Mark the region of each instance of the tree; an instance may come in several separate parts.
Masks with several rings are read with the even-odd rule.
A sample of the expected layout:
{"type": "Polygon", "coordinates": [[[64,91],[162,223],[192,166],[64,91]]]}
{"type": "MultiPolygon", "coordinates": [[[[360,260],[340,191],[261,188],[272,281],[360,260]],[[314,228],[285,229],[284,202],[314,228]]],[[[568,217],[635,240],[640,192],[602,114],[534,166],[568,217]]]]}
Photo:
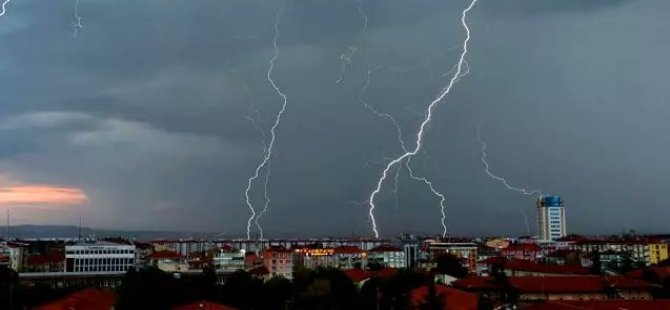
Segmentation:
{"type": "Polygon", "coordinates": [[[273,277],[265,283],[268,293],[268,309],[285,309],[288,301],[291,297],[292,293],[292,286],[291,282],[287,279],[281,276],[273,277]]]}
{"type": "Polygon", "coordinates": [[[139,271],[131,269],[126,273],[118,290],[119,296],[119,302],[116,309],[166,309],[176,305],[179,301],[178,297],[183,296],[183,292],[179,289],[177,281],[172,275],[164,272],[157,268],[146,268],[139,271]]]}
{"type": "Polygon", "coordinates": [[[465,277],[468,273],[468,269],[462,266],[459,258],[453,255],[449,254],[445,254],[436,257],[435,260],[437,266],[435,269],[438,273],[450,275],[454,277],[461,278],[465,277]]]}

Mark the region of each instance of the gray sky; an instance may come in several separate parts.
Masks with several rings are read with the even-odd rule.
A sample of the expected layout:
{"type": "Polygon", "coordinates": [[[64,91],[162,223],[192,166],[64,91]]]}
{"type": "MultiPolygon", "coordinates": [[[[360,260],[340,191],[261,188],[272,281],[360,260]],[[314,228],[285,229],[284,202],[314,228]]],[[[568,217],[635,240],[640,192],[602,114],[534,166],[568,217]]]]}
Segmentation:
{"type": "MultiPolygon", "coordinates": [[[[455,65],[464,35],[459,18],[469,0],[361,0],[369,22],[366,32],[355,0],[272,1],[264,0],[124,0],[80,0],[83,29],[72,40],[74,1],[13,0],[0,20],[0,189],[0,208],[12,207],[14,223],[75,224],[81,214],[86,225],[103,228],[225,231],[230,236],[243,236],[249,212],[244,202],[244,188],[262,156],[261,134],[246,117],[257,117],[266,133],[282,102],[265,78],[272,51],[274,15],[284,2],[278,44],[281,51],[272,77],[288,96],[288,109],[277,131],[269,189],[272,204],[262,221],[268,237],[288,235],[372,235],[365,202],[388,158],[402,154],[392,124],[364,109],[357,99],[366,80],[366,57],[374,68],[364,99],[380,111],[394,115],[411,145],[425,108],[448,81],[442,75],[455,65]],[[342,67],[341,54],[355,46],[341,83],[336,83],[342,67]]],[[[522,211],[534,222],[534,198],[509,191],[483,172],[476,135],[478,125],[487,144],[490,169],[514,185],[561,195],[566,202],[569,232],[605,233],[633,227],[639,231],[666,231],[669,212],[665,196],[670,179],[667,155],[670,151],[668,81],[670,46],[670,2],[663,0],[480,0],[469,16],[472,38],[467,59],[471,71],[439,106],[425,137],[424,151],[412,160],[414,171],[429,178],[447,198],[447,223],[450,234],[525,234],[522,211]]],[[[400,174],[397,206],[392,182],[385,183],[376,213],[381,234],[386,237],[403,231],[441,233],[438,200],[404,171],[400,174]]],[[[257,207],[263,206],[261,183],[251,195],[257,207]]]]}

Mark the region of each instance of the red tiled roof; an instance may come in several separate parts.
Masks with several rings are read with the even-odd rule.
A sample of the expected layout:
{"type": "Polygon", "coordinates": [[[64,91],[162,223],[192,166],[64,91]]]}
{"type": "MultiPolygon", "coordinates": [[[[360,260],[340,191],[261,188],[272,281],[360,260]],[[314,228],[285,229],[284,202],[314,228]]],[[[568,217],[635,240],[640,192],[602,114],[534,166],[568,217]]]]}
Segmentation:
{"type": "Polygon", "coordinates": [[[507,259],[503,257],[491,257],[486,259],[485,259],[478,262],[479,264],[492,265],[501,265],[505,263],[507,259]]]}
{"type": "Polygon", "coordinates": [[[561,249],[554,251],[546,256],[549,256],[547,257],[565,258],[569,255],[576,252],[577,251],[566,249],[561,249]]]}
{"type": "MultiPolygon", "coordinates": [[[[670,266],[649,266],[647,269],[652,272],[656,274],[662,280],[670,276],[670,266]]],[[[635,278],[642,279],[643,277],[643,271],[645,271],[641,269],[637,269],[626,274],[627,276],[635,278]]]]}
{"type": "MultiPolygon", "coordinates": [[[[476,294],[466,292],[443,285],[435,285],[435,294],[439,297],[443,297],[442,300],[443,304],[441,309],[448,310],[474,310],[478,309],[478,302],[479,296],[476,294]]],[[[429,290],[428,286],[423,286],[411,290],[409,294],[409,301],[410,309],[420,309],[421,305],[426,302],[428,296],[429,290]]]]}
{"type": "Polygon", "coordinates": [[[352,281],[356,283],[360,282],[369,278],[373,275],[372,273],[361,269],[350,269],[342,271],[352,280],[352,281]]]}
{"type": "Polygon", "coordinates": [[[556,265],[540,264],[529,261],[517,259],[511,259],[506,261],[504,265],[505,270],[521,271],[542,273],[551,274],[567,274],[584,275],[588,275],[590,272],[589,268],[579,266],[565,265],[556,265]]]}
{"type": "Polygon", "coordinates": [[[510,284],[520,292],[533,292],[556,293],[592,293],[603,292],[605,291],[606,283],[601,276],[567,276],[563,277],[509,277],[508,280],[510,284]]]}
{"type": "Polygon", "coordinates": [[[465,278],[454,281],[452,284],[454,287],[462,289],[483,290],[490,290],[499,288],[499,285],[494,282],[492,278],[488,277],[474,276],[470,276],[465,278]]]}
{"type": "Polygon", "coordinates": [[[537,304],[524,308],[524,310],[579,310],[583,309],[588,310],[620,310],[624,309],[629,310],[667,309],[670,309],[670,300],[666,299],[660,299],[658,300],[603,300],[581,301],[549,301],[537,304]]]}
{"type": "Polygon", "coordinates": [[[355,246],[342,246],[335,248],[334,251],[335,254],[359,254],[364,252],[363,250],[355,246]]]}
{"type": "Polygon", "coordinates": [[[62,299],[34,308],[40,310],[68,310],[72,309],[79,310],[92,310],[113,309],[113,308],[117,301],[117,296],[113,291],[100,289],[89,288],[81,291],[76,292],[62,299]]]}
{"type": "Polygon", "coordinates": [[[398,270],[394,268],[383,268],[379,270],[374,272],[374,275],[380,278],[385,278],[393,276],[397,274],[398,272],[398,270]]]}
{"type": "Polygon", "coordinates": [[[177,307],[171,309],[174,310],[237,310],[237,308],[232,307],[221,304],[210,302],[205,300],[201,300],[177,307]]]}
{"type": "MultiPolygon", "coordinates": [[[[568,293],[585,293],[604,292],[606,288],[610,286],[616,289],[652,289],[654,285],[641,281],[624,277],[610,277],[606,278],[601,276],[564,276],[562,277],[507,277],[509,284],[521,292],[568,293]]],[[[486,290],[495,289],[500,286],[494,282],[493,278],[487,277],[473,276],[453,282],[454,287],[472,290],[486,290]]]]}
{"type": "Polygon", "coordinates": [[[612,276],[606,278],[607,282],[612,288],[619,289],[650,289],[656,287],[653,284],[636,279],[628,277],[620,276],[612,276]]]}
{"type": "Polygon", "coordinates": [[[371,252],[397,252],[402,251],[402,249],[389,245],[380,245],[368,251],[371,252]]]}
{"type": "Polygon", "coordinates": [[[517,243],[518,244],[511,244],[507,247],[501,250],[503,252],[523,251],[527,251],[530,252],[534,251],[536,252],[541,250],[541,248],[539,245],[532,243],[525,243],[521,244],[517,243]]]}
{"type": "Polygon", "coordinates": [[[150,260],[155,259],[173,259],[177,260],[181,258],[181,257],[178,253],[171,251],[159,251],[151,254],[146,258],[150,260]]]}

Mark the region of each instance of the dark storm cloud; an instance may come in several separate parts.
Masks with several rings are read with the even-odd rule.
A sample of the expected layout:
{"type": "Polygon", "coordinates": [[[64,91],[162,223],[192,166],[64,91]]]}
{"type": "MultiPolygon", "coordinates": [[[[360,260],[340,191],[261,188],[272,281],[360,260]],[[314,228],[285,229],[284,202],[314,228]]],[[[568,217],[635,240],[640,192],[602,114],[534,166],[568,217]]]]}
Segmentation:
{"type": "MultiPolygon", "coordinates": [[[[85,189],[91,204],[82,210],[89,225],[103,227],[226,231],[240,237],[248,214],[243,198],[244,185],[261,157],[261,136],[246,117],[258,109],[262,128],[268,130],[281,102],[267,83],[265,74],[272,51],[273,22],[281,1],[81,1],[84,29],[71,41],[72,2],[14,1],[0,23],[0,171],[26,183],[62,184],[85,189]]],[[[626,225],[647,229],[662,229],[659,212],[664,212],[663,184],[668,184],[666,120],[668,114],[663,73],[669,70],[665,56],[670,48],[663,36],[670,27],[663,14],[669,6],[665,1],[481,1],[469,16],[473,37],[468,58],[471,72],[438,109],[426,139],[425,152],[411,161],[417,172],[427,176],[448,196],[448,226],[452,233],[525,233],[521,213],[533,218],[533,199],[510,192],[483,174],[474,129],[481,123],[493,171],[519,184],[563,195],[568,204],[569,229],[577,232],[612,231],[626,225]],[[596,228],[590,222],[607,212],[609,221],[596,228]]],[[[278,132],[270,186],[271,208],[262,221],[269,236],[319,234],[370,234],[366,207],[351,202],[366,200],[386,158],[401,153],[392,125],[366,111],[356,99],[364,83],[366,52],[375,70],[365,99],[380,110],[396,116],[410,144],[425,107],[446,82],[444,75],[454,64],[463,35],[459,19],[466,1],[362,1],[370,25],[364,34],[356,1],[287,1],[280,25],[280,53],[273,76],[288,98],[288,110],[278,132]],[[343,63],[339,56],[353,45],[357,48],[340,84],[335,83],[343,63]]],[[[385,186],[377,213],[383,235],[403,231],[440,232],[438,201],[422,186],[401,173],[397,208],[390,183],[385,186]]],[[[25,221],[71,223],[78,215],[61,211],[25,221]]],[[[254,191],[254,200],[261,202],[260,192],[254,191]]]]}

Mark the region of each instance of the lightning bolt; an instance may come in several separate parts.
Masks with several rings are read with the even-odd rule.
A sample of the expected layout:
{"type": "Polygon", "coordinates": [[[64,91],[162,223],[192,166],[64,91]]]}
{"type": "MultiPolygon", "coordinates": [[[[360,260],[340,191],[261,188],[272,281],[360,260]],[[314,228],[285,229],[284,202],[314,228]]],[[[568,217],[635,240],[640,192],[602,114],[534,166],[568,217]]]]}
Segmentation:
{"type": "MultiPolygon", "coordinates": [[[[487,146],[486,142],[482,140],[480,128],[478,126],[477,131],[477,139],[480,145],[481,157],[480,156],[481,161],[484,166],[484,170],[487,175],[491,178],[500,182],[509,190],[517,192],[527,196],[536,195],[543,195],[540,190],[530,190],[523,188],[512,186],[508,183],[506,179],[496,175],[491,172],[489,164],[487,160],[487,154],[486,152],[487,146]]],[[[528,222],[528,218],[522,207],[519,210],[523,218],[526,229],[528,235],[530,235],[530,226],[528,222]]]]}
{"type": "Polygon", "coordinates": [[[440,199],[441,224],[443,228],[442,237],[446,237],[447,233],[447,227],[445,222],[446,220],[446,197],[435,189],[431,181],[424,177],[415,175],[414,172],[410,166],[410,162],[411,156],[405,162],[405,166],[406,166],[410,176],[413,179],[424,183],[429,188],[433,195],[434,195],[440,199]]]}
{"type": "Polygon", "coordinates": [[[74,7],[73,16],[72,26],[73,30],[72,39],[76,39],[77,35],[78,35],[79,31],[83,29],[82,18],[79,14],[79,8],[80,0],[76,0],[75,3],[74,7]]]}
{"type": "Polygon", "coordinates": [[[10,0],[4,0],[0,5],[0,17],[2,17],[6,12],[6,6],[12,1],[10,0]]]}
{"type": "MultiPolygon", "coordinates": [[[[352,62],[351,60],[358,50],[358,48],[355,44],[347,48],[341,55],[340,53],[341,66],[340,71],[338,75],[338,79],[336,81],[337,84],[341,83],[348,67],[352,62]]],[[[362,17],[363,21],[362,33],[364,37],[368,27],[368,18],[363,8],[362,0],[356,0],[358,14],[362,17]]]]}
{"type": "MultiPolygon", "coordinates": [[[[270,172],[270,167],[273,148],[276,141],[276,129],[280,124],[287,107],[287,96],[281,90],[273,79],[272,74],[274,69],[275,63],[279,56],[278,40],[280,33],[279,26],[284,9],[284,5],[282,5],[275,15],[273,44],[274,54],[270,60],[266,76],[267,80],[275,91],[282,99],[282,103],[281,108],[276,115],[274,122],[270,130],[270,140],[264,153],[264,157],[256,168],[253,176],[248,179],[247,186],[245,192],[246,205],[251,210],[251,215],[248,220],[246,229],[247,231],[247,239],[251,240],[251,225],[257,215],[250,199],[250,193],[253,183],[259,178],[261,170],[265,167],[267,169],[264,189],[265,189],[266,204],[261,214],[268,210],[269,200],[267,193],[267,184],[270,172]]],[[[256,225],[260,226],[256,220],[256,225]]]]}
{"type": "Polygon", "coordinates": [[[375,188],[372,192],[368,200],[369,204],[369,217],[372,223],[372,229],[376,238],[379,238],[379,233],[376,221],[374,215],[374,211],[376,207],[375,201],[375,197],[381,192],[382,186],[388,175],[390,170],[396,165],[401,163],[404,159],[409,159],[418,153],[422,147],[423,139],[426,128],[432,119],[434,109],[451,91],[456,82],[461,76],[463,66],[468,50],[468,45],[470,38],[470,30],[467,24],[466,18],[468,13],[474,6],[478,0],[472,0],[468,7],[463,10],[461,16],[461,23],[466,33],[466,37],[463,43],[462,50],[457,64],[457,68],[455,73],[449,80],[448,84],[428,106],[425,111],[425,116],[416,135],[417,137],[414,149],[406,152],[388,163],[383,171],[381,176],[378,180],[375,188]]]}
{"type": "MultiPolygon", "coordinates": [[[[271,201],[268,194],[268,188],[269,178],[271,174],[270,166],[268,165],[266,169],[265,174],[263,189],[264,196],[265,202],[263,210],[259,213],[257,215],[254,220],[254,225],[258,228],[260,240],[264,240],[264,232],[259,222],[260,219],[264,214],[267,210],[271,201]]],[[[261,142],[264,155],[267,151],[267,147],[266,136],[265,132],[257,119],[261,120],[260,119],[260,112],[257,110],[253,111],[256,115],[256,119],[252,118],[251,116],[247,116],[247,118],[252,124],[261,134],[261,142]]]]}
{"type": "Polygon", "coordinates": [[[494,174],[490,171],[490,167],[487,161],[487,154],[486,152],[487,146],[486,142],[483,141],[481,137],[480,131],[478,128],[477,135],[477,139],[480,144],[481,148],[481,161],[484,166],[486,174],[493,179],[499,181],[509,190],[521,193],[524,195],[532,195],[536,194],[538,195],[542,195],[542,192],[538,190],[533,190],[531,191],[525,188],[521,188],[512,186],[507,182],[507,180],[494,174]]]}

